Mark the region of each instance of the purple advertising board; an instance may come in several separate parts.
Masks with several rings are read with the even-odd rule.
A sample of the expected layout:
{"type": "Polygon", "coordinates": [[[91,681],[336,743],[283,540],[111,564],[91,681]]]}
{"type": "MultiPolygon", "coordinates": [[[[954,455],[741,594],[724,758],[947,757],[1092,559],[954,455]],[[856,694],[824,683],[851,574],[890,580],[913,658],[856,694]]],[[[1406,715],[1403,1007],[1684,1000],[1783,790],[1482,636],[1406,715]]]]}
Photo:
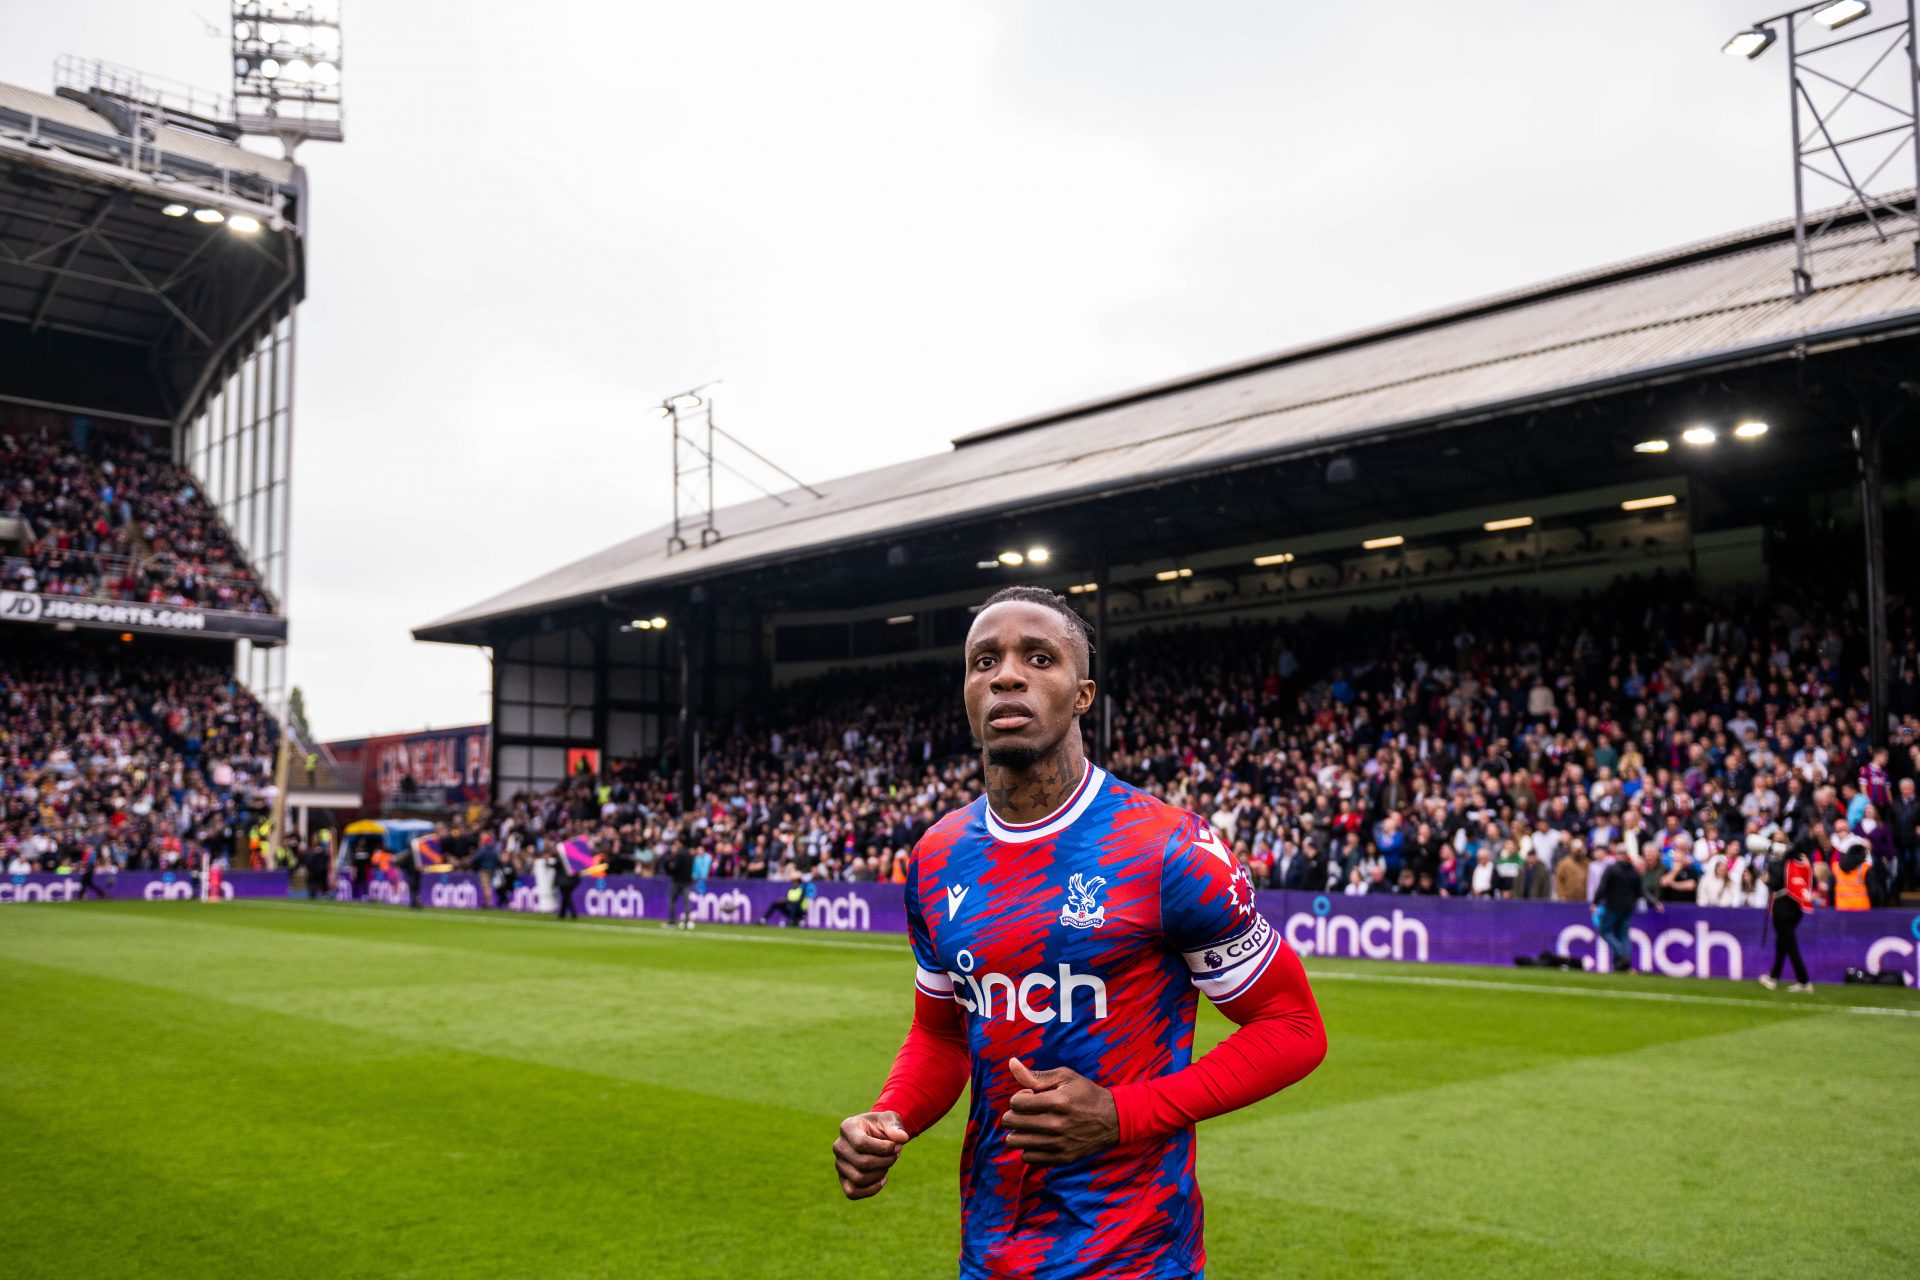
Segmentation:
{"type": "MultiPolygon", "coordinates": [[[[198,876],[184,872],[128,872],[97,877],[96,884],[106,898],[122,900],[191,900],[199,898],[198,876]]],[[[0,878],[0,903],[76,902],[82,898],[83,885],[79,875],[34,873],[0,878]]],[[[289,879],[285,872],[259,871],[224,872],[221,893],[223,899],[256,899],[285,898],[289,879]]]]}
{"type": "MultiPolygon", "coordinates": [[[[1359,897],[1268,891],[1256,895],[1260,909],[1302,957],[1327,956],[1433,963],[1511,966],[1516,958],[1548,952],[1569,956],[1583,969],[1603,969],[1611,962],[1586,905],[1548,902],[1492,902],[1412,896],[1359,897]]],[[[1633,921],[1630,933],[1635,969],[1668,976],[1752,979],[1771,965],[1772,940],[1763,911],[1672,904],[1657,913],[1643,908],[1633,921]]],[[[1908,986],[1920,985],[1920,913],[1888,909],[1859,912],[1816,911],[1800,926],[1800,944],[1815,982],[1840,983],[1847,968],[1899,973],[1908,986]]],[[[817,882],[807,909],[810,928],[899,933],[907,928],[901,885],[817,882]]],[[[583,917],[628,920],[667,920],[670,884],[661,878],[615,876],[585,879],[575,891],[574,905],[583,917]]],[[[687,901],[696,923],[749,923],[761,920],[787,890],[783,881],[712,881],[687,901]]],[[[471,873],[427,876],[422,891],[425,906],[458,909],[494,908],[493,892],[471,873]]],[[[531,884],[521,883],[506,908],[526,912],[553,911],[554,900],[542,902],[531,884]]],[[[375,881],[369,898],[404,905],[405,885],[375,881]]]]}

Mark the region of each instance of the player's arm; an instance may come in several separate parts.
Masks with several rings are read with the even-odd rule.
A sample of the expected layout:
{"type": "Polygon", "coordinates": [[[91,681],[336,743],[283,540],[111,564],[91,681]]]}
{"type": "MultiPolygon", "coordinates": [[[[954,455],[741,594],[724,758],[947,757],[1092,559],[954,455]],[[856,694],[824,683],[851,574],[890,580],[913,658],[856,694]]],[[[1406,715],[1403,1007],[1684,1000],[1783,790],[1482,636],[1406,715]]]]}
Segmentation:
{"type": "Polygon", "coordinates": [[[1183,1070],[1149,1080],[1120,1084],[1113,1091],[1121,1143],[1164,1136],[1212,1117],[1250,1105],[1302,1080],[1323,1061],[1328,1043],[1315,999],[1297,955],[1252,905],[1252,890],[1226,851],[1205,827],[1197,824],[1175,839],[1165,858],[1162,883],[1163,928],[1170,944],[1182,950],[1195,984],[1237,1028],[1221,1043],[1183,1070]]]}
{"type": "Polygon", "coordinates": [[[916,965],[914,1018],[872,1111],[846,1119],[834,1144],[835,1165],[844,1194],[850,1199],[866,1198],[880,1191],[905,1142],[929,1128],[950,1110],[966,1086],[969,1064],[964,1022],[954,997],[952,977],[934,967],[937,961],[918,901],[917,867],[910,863],[905,895],[910,939],[916,965]]]}

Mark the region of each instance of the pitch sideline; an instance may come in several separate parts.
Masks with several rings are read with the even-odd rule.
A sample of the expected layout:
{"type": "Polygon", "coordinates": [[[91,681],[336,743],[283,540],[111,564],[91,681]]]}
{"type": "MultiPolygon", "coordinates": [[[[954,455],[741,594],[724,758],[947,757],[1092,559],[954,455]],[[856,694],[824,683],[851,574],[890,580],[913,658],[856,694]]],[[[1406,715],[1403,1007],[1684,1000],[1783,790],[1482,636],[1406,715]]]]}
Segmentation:
{"type": "MultiPolygon", "coordinates": [[[[1308,967],[1313,979],[1576,996],[1742,1008],[1797,1014],[1834,1013],[1920,1018],[1920,1009],[1845,1004],[1789,1003],[1786,999],[1772,1000],[1552,984],[1508,983],[1495,980],[1440,976],[1365,973],[1308,967]]],[[[897,945],[779,929],[763,933],[743,932],[753,926],[706,926],[707,931],[646,927],[656,922],[638,921],[627,925],[578,920],[568,927],[571,931],[588,930],[656,940],[673,939],[815,946],[897,953],[904,949],[897,945]]],[[[381,905],[269,900],[228,903],[221,905],[316,910],[393,917],[398,909],[381,905]]],[[[534,928],[547,928],[535,919],[498,913],[432,911],[408,913],[406,917],[534,928]]]]}

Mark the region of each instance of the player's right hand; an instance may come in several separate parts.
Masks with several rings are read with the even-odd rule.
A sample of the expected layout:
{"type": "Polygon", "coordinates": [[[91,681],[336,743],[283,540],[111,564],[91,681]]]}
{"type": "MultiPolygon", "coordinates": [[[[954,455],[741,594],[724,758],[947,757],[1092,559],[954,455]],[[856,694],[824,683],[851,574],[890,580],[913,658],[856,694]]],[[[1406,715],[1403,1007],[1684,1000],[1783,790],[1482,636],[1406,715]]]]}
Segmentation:
{"type": "Polygon", "coordinates": [[[871,1197],[885,1186],[887,1172],[898,1158],[902,1147],[910,1138],[896,1112],[884,1111],[852,1116],[843,1121],[833,1148],[836,1169],[844,1195],[851,1200],[871,1197]]]}

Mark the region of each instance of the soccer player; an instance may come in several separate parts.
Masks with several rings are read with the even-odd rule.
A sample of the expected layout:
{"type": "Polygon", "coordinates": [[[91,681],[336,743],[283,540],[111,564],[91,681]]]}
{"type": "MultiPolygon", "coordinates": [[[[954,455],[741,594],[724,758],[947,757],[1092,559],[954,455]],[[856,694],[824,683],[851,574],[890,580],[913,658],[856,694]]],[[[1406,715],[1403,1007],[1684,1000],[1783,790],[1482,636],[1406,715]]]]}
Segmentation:
{"type": "Polygon", "coordinates": [[[1194,1175],[1195,1123],[1260,1100],[1310,1074],[1327,1052],[1320,1016],[1298,958],[1253,906],[1252,884],[1205,822],[1115,779],[1086,760],[1079,723],[1094,701],[1087,627],[1058,594],[1021,586],[997,592],[976,617],[965,645],[964,703],[984,755],[987,796],[940,819],[914,847],[905,895],[916,977],[914,1021],[872,1111],[844,1120],[833,1150],[843,1193],[852,1200],[877,1194],[906,1143],[938,1121],[971,1086],[962,1171],[961,1277],[1199,1277],[1204,1267],[1201,1202],[1194,1175]],[[1207,1055],[1191,1061],[1197,988],[1238,1027],[1207,1055]]]}

